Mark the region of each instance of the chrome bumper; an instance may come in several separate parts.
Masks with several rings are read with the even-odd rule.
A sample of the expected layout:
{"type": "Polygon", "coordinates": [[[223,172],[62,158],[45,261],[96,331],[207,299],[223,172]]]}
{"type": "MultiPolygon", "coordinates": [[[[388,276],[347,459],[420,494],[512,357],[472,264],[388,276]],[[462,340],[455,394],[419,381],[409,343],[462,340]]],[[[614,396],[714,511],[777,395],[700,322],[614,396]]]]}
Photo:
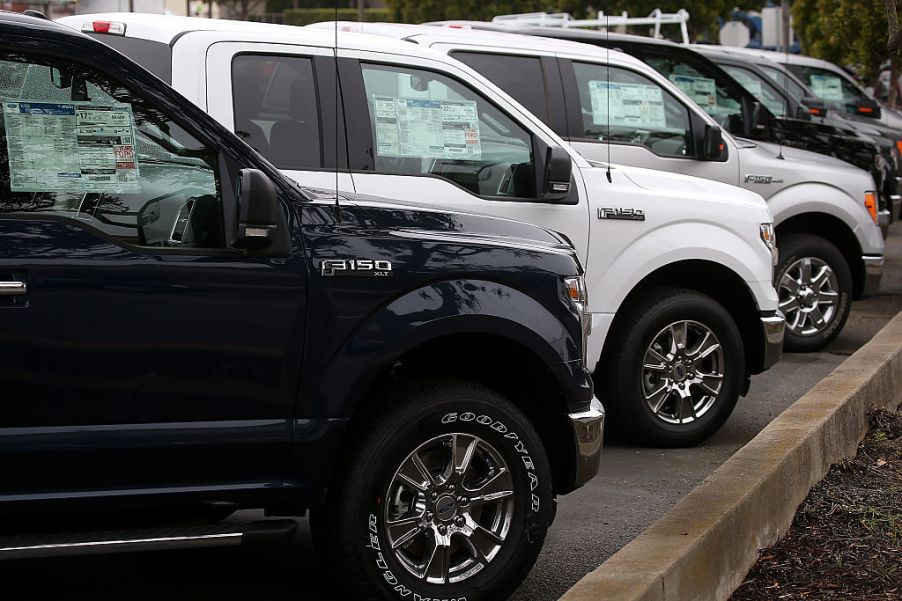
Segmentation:
{"type": "Polygon", "coordinates": [[[895,194],[890,196],[890,202],[891,220],[894,221],[898,220],[900,217],[900,212],[902,212],[902,195],[895,194]]]}
{"type": "Polygon", "coordinates": [[[876,293],[883,275],[884,267],[884,256],[862,256],[865,269],[865,276],[864,285],[862,293],[862,297],[870,296],[876,293]]]}
{"type": "Polygon", "coordinates": [[[878,212],[878,227],[885,228],[889,226],[892,220],[892,214],[890,209],[883,209],[878,212]]]}
{"type": "Polygon", "coordinates": [[[763,336],[763,356],[762,371],[769,368],[779,361],[782,353],[785,329],[785,317],[778,311],[776,315],[762,316],[761,320],[763,336]]]}
{"type": "Polygon", "coordinates": [[[587,411],[576,413],[572,413],[568,415],[572,427],[575,457],[575,467],[572,485],[574,489],[583,486],[597,474],[599,466],[602,448],[605,411],[600,401],[593,398],[587,411]]]}

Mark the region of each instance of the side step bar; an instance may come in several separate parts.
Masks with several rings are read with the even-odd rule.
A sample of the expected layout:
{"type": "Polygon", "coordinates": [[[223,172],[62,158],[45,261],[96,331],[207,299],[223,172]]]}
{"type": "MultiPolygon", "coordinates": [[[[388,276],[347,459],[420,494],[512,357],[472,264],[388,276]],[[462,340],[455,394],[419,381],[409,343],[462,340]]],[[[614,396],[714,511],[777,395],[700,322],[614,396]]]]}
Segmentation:
{"type": "Polygon", "coordinates": [[[246,524],[222,524],[210,526],[163,528],[151,530],[93,532],[44,535],[0,536],[0,559],[14,559],[156,550],[216,547],[286,541],[293,538],[299,524],[292,520],[265,520],[246,524]]]}

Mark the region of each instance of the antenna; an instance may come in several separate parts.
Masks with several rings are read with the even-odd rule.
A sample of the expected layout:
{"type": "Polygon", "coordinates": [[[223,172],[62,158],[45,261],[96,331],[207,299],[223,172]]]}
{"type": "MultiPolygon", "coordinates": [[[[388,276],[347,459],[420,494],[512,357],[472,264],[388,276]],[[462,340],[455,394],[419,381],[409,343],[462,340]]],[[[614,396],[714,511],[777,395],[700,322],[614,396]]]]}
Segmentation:
{"type": "MultiPolygon", "coordinates": [[[[610,62],[609,22],[608,22],[605,29],[606,45],[605,43],[606,50],[607,92],[607,141],[607,163],[606,176],[609,183],[612,183],[611,164],[611,99],[612,91],[610,73],[611,73],[610,62]]],[[[609,21],[608,15],[605,21],[609,21]]]]}
{"type": "Polygon", "coordinates": [[[333,0],[334,10],[334,35],[335,49],[334,53],[335,77],[335,103],[334,112],[335,118],[334,125],[335,147],[335,200],[334,211],[338,222],[341,223],[341,217],[339,187],[339,119],[340,94],[339,73],[338,62],[339,58],[338,53],[339,48],[338,31],[338,19],[339,15],[338,6],[338,0],[333,0]]]}

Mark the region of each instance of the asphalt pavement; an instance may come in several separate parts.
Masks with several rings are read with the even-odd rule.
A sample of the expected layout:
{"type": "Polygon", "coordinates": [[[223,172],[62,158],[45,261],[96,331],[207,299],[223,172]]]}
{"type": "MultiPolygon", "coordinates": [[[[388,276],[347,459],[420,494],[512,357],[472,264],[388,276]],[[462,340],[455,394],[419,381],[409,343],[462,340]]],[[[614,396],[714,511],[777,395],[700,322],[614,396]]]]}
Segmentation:
{"type": "MultiPolygon", "coordinates": [[[[607,439],[600,475],[577,492],[560,499],[557,518],[534,570],[512,599],[516,601],[552,601],[651,524],[787,407],[869,339],[902,308],[902,226],[896,225],[887,242],[887,270],[877,296],[854,304],[850,319],[840,337],[823,352],[808,354],[786,354],[774,368],[752,380],[750,394],[739,402],[733,415],[718,433],[701,446],[689,449],[645,449],[607,439]]],[[[160,600],[273,601],[280,600],[333,601],[346,598],[318,565],[306,525],[302,519],[299,536],[290,544],[257,549],[228,548],[18,561],[0,564],[0,578],[7,596],[20,600],[57,598],[102,600],[160,600]]]]}

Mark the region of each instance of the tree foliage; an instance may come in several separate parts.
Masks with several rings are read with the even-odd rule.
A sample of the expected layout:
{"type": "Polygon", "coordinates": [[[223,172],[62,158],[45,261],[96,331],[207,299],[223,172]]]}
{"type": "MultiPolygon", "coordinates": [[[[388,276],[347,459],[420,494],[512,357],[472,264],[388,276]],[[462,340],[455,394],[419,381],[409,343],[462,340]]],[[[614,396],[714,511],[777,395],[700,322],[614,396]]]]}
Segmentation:
{"type": "Polygon", "coordinates": [[[840,64],[850,64],[856,66],[865,82],[872,84],[876,81],[880,65],[891,57],[886,45],[890,35],[884,4],[876,1],[864,2],[857,0],[794,0],[793,7],[794,28],[800,39],[805,54],[840,64]]]}

